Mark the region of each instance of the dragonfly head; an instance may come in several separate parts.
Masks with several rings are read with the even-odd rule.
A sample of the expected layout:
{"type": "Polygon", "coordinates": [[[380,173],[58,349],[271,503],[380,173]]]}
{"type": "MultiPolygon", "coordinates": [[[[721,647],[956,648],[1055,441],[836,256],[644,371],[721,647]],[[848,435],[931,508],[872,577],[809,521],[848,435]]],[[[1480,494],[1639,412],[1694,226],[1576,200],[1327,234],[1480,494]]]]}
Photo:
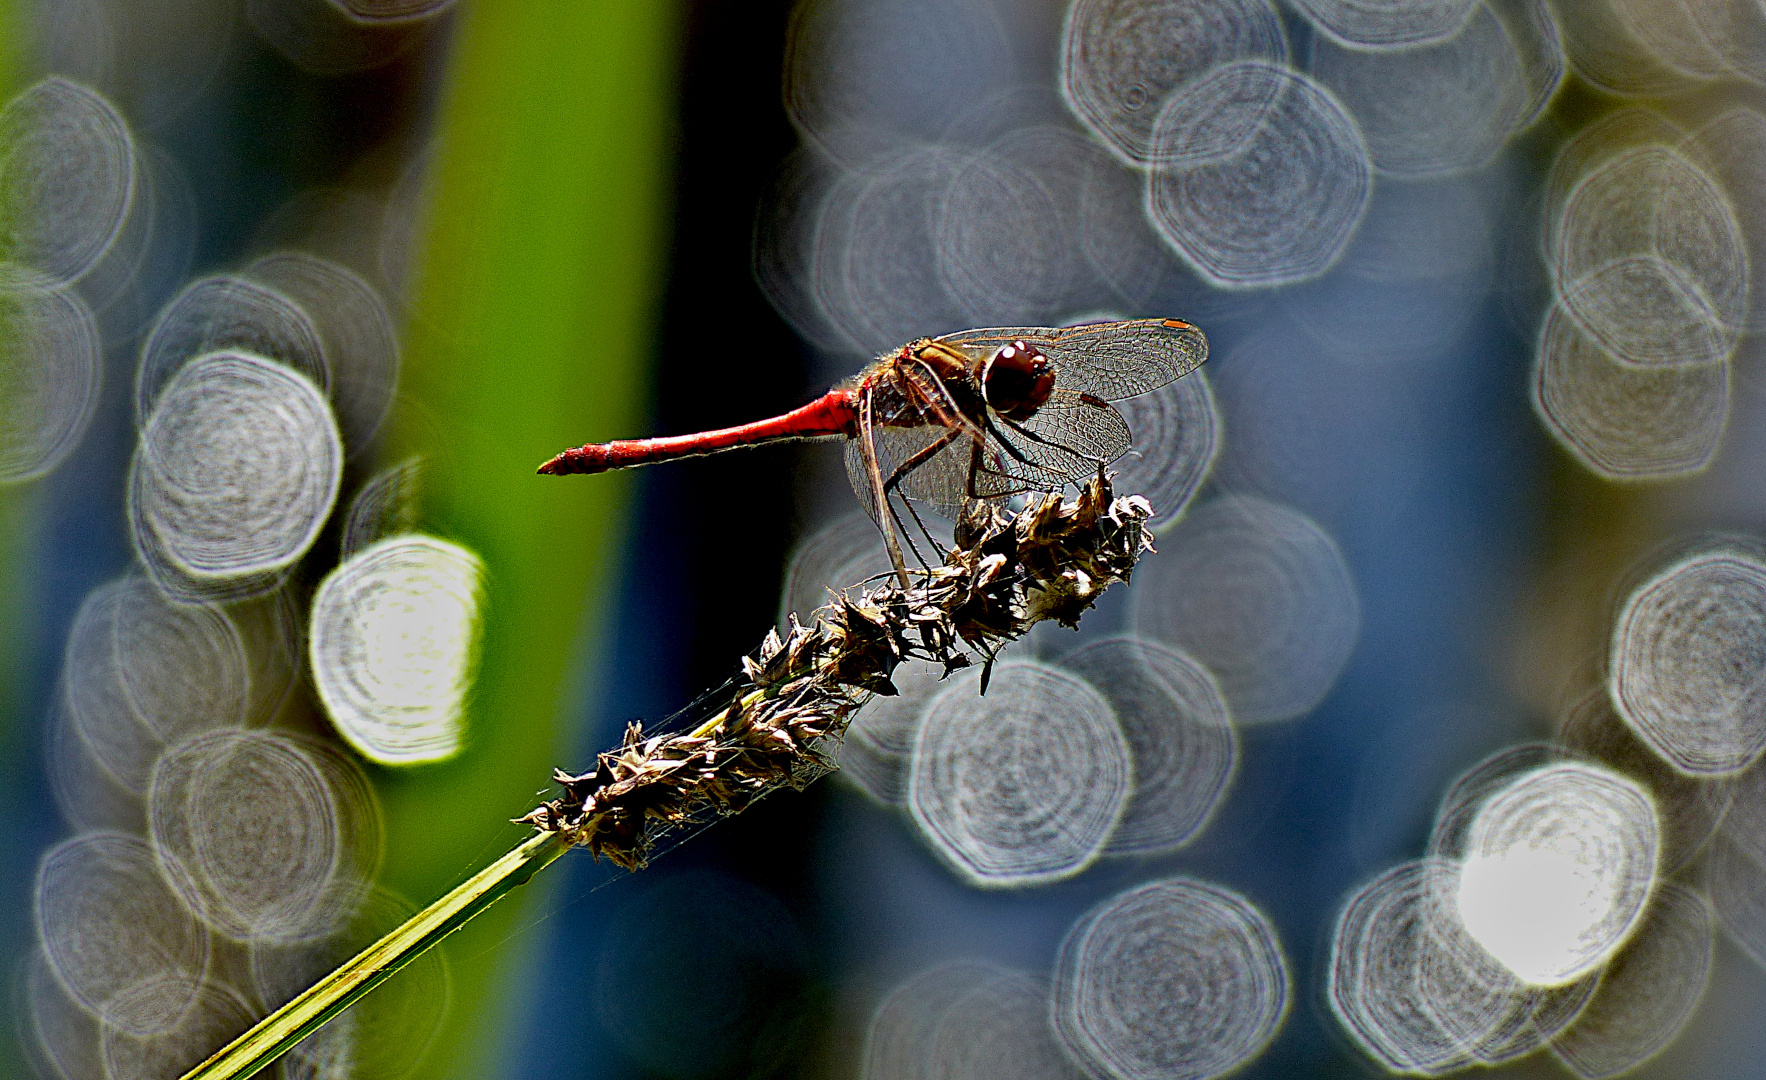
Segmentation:
{"type": "Polygon", "coordinates": [[[985,362],[981,374],[982,389],[988,405],[1007,419],[1018,421],[1027,420],[1050,399],[1055,385],[1055,373],[1049,359],[1034,346],[1020,340],[1001,347],[985,362]]]}

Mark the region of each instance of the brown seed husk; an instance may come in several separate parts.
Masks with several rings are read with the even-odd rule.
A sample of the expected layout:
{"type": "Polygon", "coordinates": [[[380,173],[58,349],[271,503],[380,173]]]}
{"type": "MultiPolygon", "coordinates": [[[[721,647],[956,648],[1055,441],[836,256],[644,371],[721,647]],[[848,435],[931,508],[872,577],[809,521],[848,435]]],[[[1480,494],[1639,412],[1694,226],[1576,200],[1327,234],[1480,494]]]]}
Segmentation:
{"type": "Polygon", "coordinates": [[[1141,496],[1113,497],[1108,478],[1100,472],[1070,501],[1057,494],[1035,496],[1015,515],[980,502],[966,509],[943,566],[911,572],[905,588],[894,576],[854,600],[839,595],[802,626],[793,614],[785,637],[771,630],[757,652],[743,659],[725,706],[691,733],[646,735],[638,723],[629,724],[621,747],[598,755],[595,770],[579,775],[553,773],[566,792],[520,818],[633,871],[645,865],[659,836],[680,825],[738,813],[759,798],[783,787],[801,788],[836,767],[832,759],[853,712],[874,694],[893,695],[892,671],[907,658],[941,663],[948,673],[980,659],[989,666],[999,649],[1047,618],[1071,627],[1105,589],[1128,576],[1152,541],[1144,526],[1152,510],[1141,496]]]}

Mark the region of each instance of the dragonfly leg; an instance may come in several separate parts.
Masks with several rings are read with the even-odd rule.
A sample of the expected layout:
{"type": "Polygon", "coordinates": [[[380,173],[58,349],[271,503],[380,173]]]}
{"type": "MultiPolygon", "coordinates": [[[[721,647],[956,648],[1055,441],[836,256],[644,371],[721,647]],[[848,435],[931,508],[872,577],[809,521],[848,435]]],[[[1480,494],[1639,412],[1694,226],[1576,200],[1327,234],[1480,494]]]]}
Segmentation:
{"type": "MultiPolygon", "coordinates": [[[[966,494],[973,500],[996,499],[1007,496],[1021,494],[1034,490],[1033,486],[1023,478],[987,468],[982,440],[977,436],[972,436],[973,440],[966,494]],[[997,486],[987,495],[982,495],[977,489],[977,477],[985,473],[998,479],[1009,480],[1015,484],[1010,489],[997,486]]],[[[995,436],[1013,457],[1033,468],[1041,468],[1022,458],[1012,446],[995,432],[995,436]]]]}
{"type": "MultiPolygon", "coordinates": [[[[932,443],[920,449],[896,467],[882,485],[886,496],[899,494],[899,485],[905,477],[952,443],[962,433],[959,428],[951,428],[932,443]]],[[[902,503],[934,551],[939,546],[911,503],[902,495],[902,503]]],[[[917,559],[923,566],[927,565],[904,522],[903,530],[917,559]]],[[[890,513],[894,514],[893,502],[890,513]]]]}
{"type": "MultiPolygon", "coordinates": [[[[1003,479],[1009,479],[1020,485],[1010,491],[995,491],[990,497],[997,497],[1003,494],[1019,494],[1032,490],[1032,486],[1026,479],[991,469],[986,468],[982,437],[978,434],[972,434],[972,449],[967,491],[971,499],[983,499],[977,490],[976,478],[984,472],[1003,479]]],[[[1013,459],[1032,469],[1043,471],[1043,467],[1027,458],[984,415],[983,420],[987,431],[1013,459]]]]}
{"type": "MultiPolygon", "coordinates": [[[[901,538],[906,541],[907,547],[918,565],[923,569],[930,570],[930,566],[925,556],[920,550],[906,521],[902,517],[893,500],[889,504],[890,515],[901,531],[901,538]]],[[[926,531],[913,507],[903,497],[902,505],[922,532],[926,531]]]]}
{"type": "Polygon", "coordinates": [[[860,392],[858,415],[858,428],[859,450],[871,491],[871,497],[880,511],[875,516],[884,537],[886,547],[898,579],[903,588],[911,587],[896,532],[895,512],[884,484],[876,453],[871,394],[867,388],[860,392]]]}
{"type": "MultiPolygon", "coordinates": [[[[1048,466],[1032,460],[1006,436],[991,416],[983,416],[983,422],[987,431],[1011,458],[1035,472],[1049,474],[1053,472],[1048,466]]],[[[1049,446],[1078,458],[1095,462],[1101,469],[1109,463],[1060,443],[1045,438],[1002,416],[999,421],[1013,432],[1039,444],[1049,446]]],[[[1029,478],[1009,477],[1024,485],[1020,491],[1031,491],[1035,485],[1029,478]]],[[[1005,477],[1010,474],[996,473],[1005,477]]],[[[972,477],[975,469],[972,465],[972,477]]]]}
{"type": "MultiPolygon", "coordinates": [[[[1081,452],[1064,444],[1045,438],[1009,419],[1002,417],[1002,422],[1014,432],[1033,442],[1054,448],[1078,458],[1094,461],[1101,467],[1109,463],[1081,452]]],[[[997,429],[993,429],[1002,443],[1006,442],[997,429]]],[[[1020,461],[1026,460],[1014,453],[1020,461]]],[[[991,418],[988,425],[992,427],[991,418]]],[[[1025,464],[1034,464],[1026,461],[1025,464]]]]}
{"type": "MultiPolygon", "coordinates": [[[[1009,439],[1005,435],[994,422],[992,417],[986,417],[984,421],[989,432],[1014,460],[1033,469],[1041,469],[1042,467],[1030,459],[1009,439]]],[[[1019,428],[1007,421],[1008,426],[1015,432],[1022,433],[1019,428]]]]}
{"type": "Polygon", "coordinates": [[[970,465],[966,482],[966,493],[970,499],[977,501],[980,497],[976,483],[977,477],[981,471],[984,460],[982,439],[971,437],[971,456],[970,465]]]}
{"type": "MultiPolygon", "coordinates": [[[[933,535],[920,517],[912,502],[903,497],[902,504],[934,553],[941,551],[941,546],[937,538],[933,535]]],[[[916,558],[928,572],[931,568],[929,562],[920,554],[919,550],[910,537],[910,545],[913,549],[916,558]]]]}

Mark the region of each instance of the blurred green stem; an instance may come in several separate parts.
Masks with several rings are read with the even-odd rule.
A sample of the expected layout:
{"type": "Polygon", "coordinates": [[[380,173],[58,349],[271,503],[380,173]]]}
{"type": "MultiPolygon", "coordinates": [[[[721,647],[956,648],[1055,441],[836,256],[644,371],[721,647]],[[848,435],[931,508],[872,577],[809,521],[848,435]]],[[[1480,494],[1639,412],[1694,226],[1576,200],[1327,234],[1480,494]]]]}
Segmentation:
{"type": "Polygon", "coordinates": [[[570,846],[558,832],[538,833],[367,948],[187,1073],[182,1080],[227,1080],[249,1077],[301,1041],[406,965],[558,858],[570,846]]]}

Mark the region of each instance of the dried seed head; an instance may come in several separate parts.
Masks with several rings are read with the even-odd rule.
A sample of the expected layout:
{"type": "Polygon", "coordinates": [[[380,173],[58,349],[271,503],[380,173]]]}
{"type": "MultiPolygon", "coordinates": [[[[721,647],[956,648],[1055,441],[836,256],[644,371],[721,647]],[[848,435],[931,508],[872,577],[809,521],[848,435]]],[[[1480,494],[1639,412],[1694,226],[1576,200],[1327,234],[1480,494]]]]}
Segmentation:
{"type": "Polygon", "coordinates": [[[1111,583],[1127,580],[1140,555],[1152,547],[1144,525],[1153,510],[1140,495],[1113,499],[1108,479],[1101,471],[1069,502],[1057,494],[1033,496],[1021,511],[1009,515],[992,504],[972,503],[965,511],[943,566],[912,572],[905,588],[893,577],[855,600],[842,596],[816,611],[808,627],[792,617],[784,637],[771,630],[755,654],[744,658],[725,705],[691,733],[646,736],[638,723],[629,725],[620,748],[600,754],[593,772],[553,774],[565,793],[517,820],[564,834],[570,841],[633,871],[644,866],[659,836],[678,825],[739,812],[757,799],[784,786],[799,788],[834,769],[832,758],[852,713],[873,694],[894,695],[893,672],[907,658],[941,663],[947,673],[980,659],[989,666],[999,649],[1045,619],[1071,627],[1111,583]]]}

